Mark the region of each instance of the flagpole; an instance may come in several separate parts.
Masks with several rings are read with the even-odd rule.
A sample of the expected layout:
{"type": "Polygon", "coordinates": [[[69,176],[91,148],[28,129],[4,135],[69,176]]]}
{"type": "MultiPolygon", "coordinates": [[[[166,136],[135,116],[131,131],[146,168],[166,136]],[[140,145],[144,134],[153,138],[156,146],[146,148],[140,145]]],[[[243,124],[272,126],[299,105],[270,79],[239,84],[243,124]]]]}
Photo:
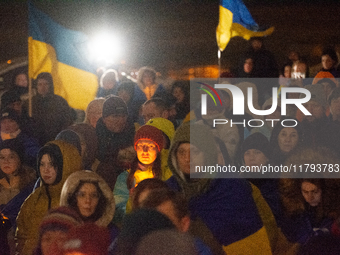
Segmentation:
{"type": "Polygon", "coordinates": [[[218,58],[218,82],[220,82],[221,72],[221,52],[219,48],[218,50],[218,54],[217,52],[218,58]]]}
{"type": "Polygon", "coordinates": [[[32,40],[34,40],[30,37],[29,36],[28,43],[28,75],[28,96],[29,96],[28,100],[29,116],[32,117],[32,81],[33,75],[30,74],[33,74],[33,65],[32,61],[33,61],[32,55],[33,45],[32,40]]]}

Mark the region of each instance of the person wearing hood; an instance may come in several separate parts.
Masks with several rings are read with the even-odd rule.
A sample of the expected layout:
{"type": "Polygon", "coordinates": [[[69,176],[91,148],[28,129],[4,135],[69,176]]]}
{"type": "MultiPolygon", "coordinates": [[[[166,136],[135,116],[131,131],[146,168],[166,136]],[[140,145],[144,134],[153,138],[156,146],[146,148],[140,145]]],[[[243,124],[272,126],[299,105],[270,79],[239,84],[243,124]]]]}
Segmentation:
{"type": "Polygon", "coordinates": [[[142,122],[140,118],[139,118],[141,107],[147,100],[147,99],[145,95],[142,90],[138,87],[136,83],[129,81],[124,81],[126,82],[122,82],[118,88],[117,93],[118,96],[123,99],[126,104],[128,109],[128,113],[134,123],[136,122],[140,123],[142,122]]]}
{"type": "Polygon", "coordinates": [[[190,111],[190,82],[188,81],[177,81],[172,84],[171,92],[172,94],[176,99],[175,107],[176,111],[176,114],[175,119],[181,121],[181,123],[190,111]]]}
{"type": "Polygon", "coordinates": [[[0,124],[1,132],[0,143],[9,140],[13,140],[17,142],[24,150],[22,159],[24,163],[34,168],[36,167],[36,157],[40,148],[40,146],[37,139],[21,130],[20,118],[14,109],[7,108],[1,111],[0,120],[0,124]]]}
{"type": "Polygon", "coordinates": [[[34,251],[33,255],[61,255],[62,249],[64,244],[67,240],[67,235],[70,230],[75,227],[83,224],[82,220],[77,213],[73,210],[67,207],[58,207],[58,208],[50,210],[47,214],[43,219],[40,225],[39,230],[39,239],[38,244],[34,251]]]}
{"type": "MultiPolygon", "coordinates": [[[[269,142],[263,134],[259,133],[254,133],[245,139],[241,147],[241,151],[242,161],[244,166],[252,167],[256,166],[258,167],[268,165],[270,162],[270,148],[269,142]]],[[[278,186],[278,179],[262,178],[258,178],[253,178],[249,177],[248,180],[260,190],[262,195],[270,207],[274,215],[277,223],[280,218],[280,202],[278,186]]]]}
{"type": "Polygon", "coordinates": [[[54,94],[54,88],[52,74],[45,72],[38,74],[36,81],[35,82],[37,93],[32,99],[32,116],[36,123],[39,128],[38,136],[42,145],[48,142],[53,140],[59,132],[67,127],[72,124],[74,118],[73,117],[72,109],[69,106],[66,100],[60,96],[54,94]]]}
{"type": "Polygon", "coordinates": [[[167,151],[163,149],[168,147],[169,143],[164,132],[152,125],[160,126],[162,121],[156,120],[155,122],[159,121],[158,125],[154,123],[150,119],[150,125],[145,125],[137,130],[134,141],[136,154],[137,154],[132,165],[131,169],[128,170],[119,175],[113,192],[115,197],[117,210],[118,212],[115,218],[115,222],[120,222],[126,212],[130,212],[132,207],[132,202],[129,198],[130,193],[142,180],[150,178],[156,178],[165,181],[172,175],[164,161],[168,159],[163,157],[167,155],[167,151]]]}
{"type": "Polygon", "coordinates": [[[337,54],[334,49],[330,48],[326,49],[324,49],[321,56],[321,61],[322,67],[321,72],[327,72],[331,73],[334,78],[336,78],[340,77],[340,74],[338,70],[337,71],[338,58],[337,54]]]}
{"type": "Polygon", "coordinates": [[[100,86],[98,90],[97,95],[98,98],[102,97],[104,98],[111,95],[115,95],[117,91],[117,86],[119,81],[118,78],[118,74],[116,70],[112,69],[107,69],[102,75],[100,79],[100,86]]]}
{"type": "Polygon", "coordinates": [[[57,141],[49,142],[39,151],[37,159],[38,163],[38,173],[41,180],[40,187],[36,188],[32,194],[26,199],[21,208],[17,218],[17,228],[16,232],[17,244],[17,252],[22,255],[31,255],[34,248],[36,247],[39,230],[39,224],[48,210],[58,207],[60,202],[60,196],[63,184],[70,174],[81,169],[81,158],[79,152],[76,147],[58,139],[57,141]]]}
{"type": "Polygon", "coordinates": [[[92,127],[85,123],[77,123],[67,128],[77,133],[80,139],[82,155],[82,161],[83,169],[87,170],[91,170],[95,171],[96,168],[94,162],[95,164],[96,155],[98,148],[98,139],[95,131],[92,127]]]}
{"type": "Polygon", "coordinates": [[[119,231],[117,227],[111,223],[113,217],[115,212],[115,201],[111,189],[101,176],[91,171],[84,170],[78,171],[70,175],[64,184],[61,194],[60,201],[60,206],[67,206],[78,212],[78,213],[85,223],[94,223],[99,226],[108,228],[110,231],[111,243],[116,239],[119,231]]]}
{"type": "Polygon", "coordinates": [[[23,164],[23,152],[21,147],[14,139],[4,141],[0,145],[0,206],[6,205],[6,204],[29,184],[33,182],[36,178],[36,175],[34,169],[30,168],[23,164]]]}
{"type": "Polygon", "coordinates": [[[208,127],[201,125],[184,123],[177,129],[169,153],[168,164],[174,175],[167,182],[171,188],[182,193],[189,203],[189,208],[191,216],[192,224],[191,234],[202,239],[210,248],[214,254],[271,254],[271,249],[266,229],[263,224],[256,205],[252,195],[252,186],[244,179],[228,179],[190,178],[190,172],[195,165],[205,165],[209,166],[216,165],[217,159],[217,147],[212,134],[208,127]],[[191,136],[189,132],[194,132],[195,135],[191,136]]]}

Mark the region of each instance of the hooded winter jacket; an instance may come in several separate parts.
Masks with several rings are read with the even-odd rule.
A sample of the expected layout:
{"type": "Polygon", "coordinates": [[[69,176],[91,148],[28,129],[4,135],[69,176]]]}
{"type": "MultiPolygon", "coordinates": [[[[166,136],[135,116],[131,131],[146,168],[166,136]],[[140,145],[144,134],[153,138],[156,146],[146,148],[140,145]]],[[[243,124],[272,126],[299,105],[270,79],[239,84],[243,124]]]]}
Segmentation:
{"type": "MultiPolygon", "coordinates": [[[[95,223],[99,226],[107,227],[111,221],[113,217],[115,210],[115,204],[113,195],[111,190],[107,183],[104,180],[104,179],[94,172],[86,170],[81,170],[83,171],[78,171],[70,175],[68,179],[65,182],[61,192],[60,201],[60,206],[67,206],[71,207],[68,200],[74,193],[77,189],[80,183],[86,183],[88,182],[93,183],[97,183],[106,200],[106,206],[103,213],[100,217],[95,223]]],[[[75,209],[77,212],[77,208],[72,208],[75,209]]]]}
{"type": "Polygon", "coordinates": [[[252,195],[253,190],[250,184],[244,179],[189,179],[179,170],[176,157],[176,153],[180,144],[185,143],[191,143],[204,153],[206,160],[206,165],[216,165],[217,160],[216,145],[210,131],[206,126],[194,124],[185,123],[177,129],[170,150],[168,164],[174,175],[167,182],[170,187],[184,194],[189,202],[189,208],[191,215],[192,224],[190,230],[193,235],[202,239],[212,250],[214,254],[223,254],[224,251],[228,254],[270,254],[272,253],[267,232],[262,221],[256,204],[252,195]],[[190,139],[190,133],[193,129],[197,132],[203,132],[199,139],[190,139]]]}
{"type": "Polygon", "coordinates": [[[39,226],[41,221],[45,215],[50,209],[58,207],[60,202],[60,195],[64,183],[70,174],[81,169],[81,158],[77,149],[77,148],[63,141],[58,140],[50,142],[43,147],[49,146],[52,147],[56,154],[61,154],[62,158],[62,162],[56,162],[62,166],[60,170],[58,166],[58,169],[56,181],[53,185],[48,185],[42,181],[39,187],[26,199],[21,208],[17,218],[17,225],[16,236],[18,245],[17,250],[20,255],[31,255],[38,242],[39,232],[39,226]]]}
{"type": "MultiPolygon", "coordinates": [[[[114,194],[118,213],[115,216],[115,221],[120,222],[125,212],[130,212],[131,208],[131,203],[129,200],[129,191],[127,185],[128,171],[125,171],[118,176],[117,181],[114,188],[114,194]]],[[[171,121],[163,118],[155,118],[148,121],[145,125],[150,125],[155,127],[163,132],[166,136],[169,144],[172,139],[174,135],[175,131],[174,126],[171,121]]],[[[160,153],[161,161],[161,167],[162,173],[161,180],[165,181],[169,179],[172,175],[172,173],[168,166],[167,160],[168,156],[169,149],[167,147],[162,149],[160,153]]],[[[148,178],[153,178],[152,168],[149,168],[145,171],[136,171],[135,176],[136,183],[148,178]]]]}

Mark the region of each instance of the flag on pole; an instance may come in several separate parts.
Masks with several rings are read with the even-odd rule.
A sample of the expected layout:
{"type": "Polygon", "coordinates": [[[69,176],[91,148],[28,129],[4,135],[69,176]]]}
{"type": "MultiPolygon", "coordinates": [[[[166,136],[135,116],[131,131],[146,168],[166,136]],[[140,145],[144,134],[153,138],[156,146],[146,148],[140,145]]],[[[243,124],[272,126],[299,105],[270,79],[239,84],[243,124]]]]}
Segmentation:
{"type": "Polygon", "coordinates": [[[238,36],[242,37],[248,41],[251,37],[260,37],[264,36],[269,35],[274,31],[274,27],[262,30],[254,20],[251,15],[247,8],[241,0],[221,0],[219,8],[219,23],[216,31],[217,43],[220,51],[224,50],[232,37],[238,36]]]}
{"type": "Polygon", "coordinates": [[[91,65],[88,59],[88,39],[86,35],[80,32],[67,29],[54,21],[47,15],[33,6],[29,1],[29,36],[28,41],[29,63],[29,78],[35,79],[40,72],[48,72],[52,74],[54,85],[54,90],[55,94],[59,95],[66,99],[70,106],[74,108],[85,110],[89,102],[95,98],[98,87],[97,78],[95,70],[91,65]]]}

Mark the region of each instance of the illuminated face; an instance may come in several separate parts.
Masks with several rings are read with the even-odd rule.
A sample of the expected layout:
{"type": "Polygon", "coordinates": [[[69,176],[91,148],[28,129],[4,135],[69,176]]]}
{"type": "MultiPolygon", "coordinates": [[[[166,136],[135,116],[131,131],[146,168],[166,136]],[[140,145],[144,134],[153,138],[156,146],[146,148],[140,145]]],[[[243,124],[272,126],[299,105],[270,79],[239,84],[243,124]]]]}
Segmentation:
{"type": "Polygon", "coordinates": [[[157,157],[158,153],[158,149],[156,144],[152,141],[144,139],[141,140],[139,140],[136,146],[137,150],[136,149],[138,161],[139,160],[142,164],[148,165],[153,163],[157,157]]]}
{"type": "Polygon", "coordinates": [[[16,121],[8,118],[4,118],[6,119],[1,120],[0,126],[1,130],[1,132],[8,134],[13,133],[19,130],[19,126],[16,121]]]}
{"type": "Polygon", "coordinates": [[[278,143],[279,147],[282,152],[287,153],[294,149],[296,147],[299,140],[299,137],[297,132],[296,129],[295,129],[291,127],[286,127],[281,130],[278,136],[278,143]]]}
{"type": "Polygon", "coordinates": [[[99,201],[99,194],[96,187],[93,183],[84,183],[77,193],[76,195],[77,201],[77,206],[79,211],[82,216],[87,218],[88,217],[92,216],[95,212],[99,201]]]}
{"type": "Polygon", "coordinates": [[[143,105],[142,111],[142,115],[145,122],[146,123],[151,119],[155,118],[160,117],[167,119],[168,118],[168,114],[167,111],[162,111],[161,109],[157,108],[156,104],[152,102],[143,105]]]}
{"type": "Polygon", "coordinates": [[[185,95],[183,91],[180,87],[175,87],[172,94],[173,94],[173,95],[177,100],[178,103],[183,102],[185,95]]]}
{"type": "Polygon", "coordinates": [[[50,157],[48,154],[44,154],[41,159],[39,167],[41,177],[46,184],[50,185],[54,183],[56,179],[57,175],[57,168],[54,166],[53,165],[50,157]]]}
{"type": "Polygon", "coordinates": [[[201,151],[195,146],[189,143],[183,143],[179,145],[179,146],[176,153],[176,157],[179,170],[184,173],[186,174],[190,174],[190,168],[194,169],[192,170],[194,171],[195,166],[200,166],[204,165],[205,160],[204,153],[201,151]]]}
{"type": "Polygon", "coordinates": [[[49,230],[44,233],[41,239],[41,247],[42,255],[50,255],[61,254],[63,247],[63,246],[67,240],[67,233],[63,231],[59,230],[49,230]]]}
{"type": "Polygon", "coordinates": [[[45,96],[49,93],[50,86],[49,85],[48,81],[44,79],[38,79],[37,86],[37,90],[38,94],[39,94],[44,97],[45,96]]]}
{"type": "Polygon", "coordinates": [[[253,61],[253,59],[249,58],[250,59],[246,59],[244,65],[244,72],[247,73],[251,73],[253,69],[253,64],[254,66],[253,61]]]}
{"type": "Polygon", "coordinates": [[[27,87],[28,85],[28,79],[26,74],[18,74],[15,79],[15,84],[20,87],[27,87]]]}
{"type": "Polygon", "coordinates": [[[301,191],[304,198],[307,203],[314,207],[314,206],[318,206],[322,199],[322,190],[315,185],[307,181],[303,181],[301,185],[301,191]]]}
{"type": "Polygon", "coordinates": [[[254,149],[248,149],[244,154],[244,161],[246,166],[260,166],[261,164],[263,165],[268,163],[268,159],[260,150],[254,149]]]}
{"type": "Polygon", "coordinates": [[[104,123],[107,129],[112,132],[115,133],[121,133],[124,129],[126,125],[127,121],[127,116],[123,115],[124,116],[118,116],[110,115],[110,116],[103,118],[104,123]]]}
{"type": "Polygon", "coordinates": [[[285,66],[284,69],[284,77],[287,78],[291,78],[292,67],[288,65],[289,66],[285,66]]]}
{"type": "Polygon", "coordinates": [[[335,61],[327,54],[325,55],[323,55],[321,59],[322,65],[323,68],[327,70],[332,69],[335,63],[335,61]]]}
{"type": "Polygon", "coordinates": [[[20,165],[20,159],[16,152],[13,151],[9,149],[2,149],[0,152],[0,168],[4,174],[9,175],[13,174],[19,167],[20,165]]]}
{"type": "Polygon", "coordinates": [[[97,121],[102,117],[102,111],[98,109],[97,110],[93,110],[89,111],[87,117],[89,121],[91,126],[95,128],[96,128],[97,121]]]}
{"type": "Polygon", "coordinates": [[[310,122],[314,122],[317,119],[319,119],[323,117],[324,115],[324,110],[322,105],[321,105],[317,102],[313,100],[308,102],[303,106],[313,115],[309,115],[305,116],[305,119],[310,122]]]}

